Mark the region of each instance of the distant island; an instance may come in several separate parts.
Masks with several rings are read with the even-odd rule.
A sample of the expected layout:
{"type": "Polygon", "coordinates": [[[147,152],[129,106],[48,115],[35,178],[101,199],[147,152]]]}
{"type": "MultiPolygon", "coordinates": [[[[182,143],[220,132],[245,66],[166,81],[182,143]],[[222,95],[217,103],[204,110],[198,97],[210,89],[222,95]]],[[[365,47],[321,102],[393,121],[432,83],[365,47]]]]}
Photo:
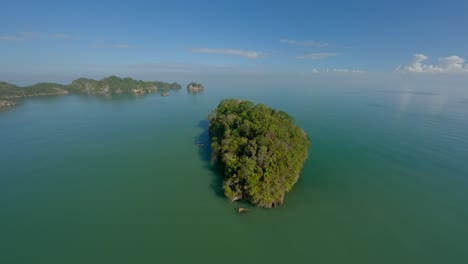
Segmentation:
{"type": "Polygon", "coordinates": [[[233,201],[238,200],[244,200],[258,207],[271,208],[283,204],[285,194],[290,191],[298,179],[304,163],[307,158],[310,141],[303,129],[295,125],[293,118],[283,111],[278,111],[261,104],[254,105],[252,102],[238,99],[223,99],[215,110],[209,115],[209,132],[211,140],[212,156],[212,161],[218,164],[224,174],[223,189],[226,196],[233,201]]]}
{"type": "Polygon", "coordinates": [[[203,85],[199,83],[192,82],[187,85],[187,91],[190,93],[201,93],[199,92],[203,91],[204,87],[203,85]]]}
{"type": "Polygon", "coordinates": [[[63,95],[72,93],[79,94],[97,95],[112,94],[130,94],[141,95],[156,92],[162,92],[163,96],[167,96],[167,91],[180,89],[181,85],[177,83],[168,83],[157,81],[148,82],[140,80],[136,80],[131,78],[120,78],[116,76],[111,76],[100,80],[81,78],[75,80],[69,85],[64,85],[53,83],[40,83],[24,87],[19,87],[15,85],[4,82],[0,82],[0,107],[10,107],[16,105],[16,101],[26,97],[53,95],[63,95]]]}

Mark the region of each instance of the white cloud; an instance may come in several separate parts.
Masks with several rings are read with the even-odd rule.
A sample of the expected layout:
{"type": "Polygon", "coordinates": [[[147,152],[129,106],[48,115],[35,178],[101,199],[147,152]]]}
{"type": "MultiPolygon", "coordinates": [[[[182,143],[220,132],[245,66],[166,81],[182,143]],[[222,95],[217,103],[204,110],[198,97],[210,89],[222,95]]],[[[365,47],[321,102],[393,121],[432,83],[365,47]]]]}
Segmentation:
{"type": "Polygon", "coordinates": [[[455,55],[442,58],[440,58],[438,64],[428,64],[422,63],[428,59],[428,56],[421,54],[414,54],[413,61],[409,65],[403,66],[401,65],[396,68],[395,72],[418,73],[468,73],[468,64],[465,64],[465,60],[460,57],[455,55]]]}
{"type": "Polygon", "coordinates": [[[305,54],[298,56],[295,57],[298,59],[313,59],[313,60],[325,58],[330,57],[334,57],[338,55],[338,53],[332,52],[324,52],[320,53],[311,53],[305,54]]]}
{"type": "Polygon", "coordinates": [[[280,42],[292,45],[307,47],[324,47],[328,46],[328,43],[311,40],[300,41],[289,39],[281,39],[280,42]]]}
{"type": "Polygon", "coordinates": [[[259,53],[255,51],[250,51],[234,49],[226,49],[206,48],[195,48],[190,50],[192,51],[190,52],[196,53],[217,54],[231,55],[235,55],[248,58],[255,59],[260,57],[260,53],[259,53]]]}
{"type": "Polygon", "coordinates": [[[129,44],[113,44],[112,47],[115,48],[125,49],[134,48],[134,46],[129,44]]]}
{"type": "Polygon", "coordinates": [[[314,68],[312,71],[312,73],[316,74],[321,73],[357,73],[361,74],[366,72],[365,71],[359,70],[350,69],[342,68],[331,68],[333,69],[328,68],[323,70],[321,70],[314,68]]]}
{"type": "Polygon", "coordinates": [[[19,32],[18,35],[23,39],[29,39],[38,38],[42,37],[41,33],[37,32],[19,32]]]}

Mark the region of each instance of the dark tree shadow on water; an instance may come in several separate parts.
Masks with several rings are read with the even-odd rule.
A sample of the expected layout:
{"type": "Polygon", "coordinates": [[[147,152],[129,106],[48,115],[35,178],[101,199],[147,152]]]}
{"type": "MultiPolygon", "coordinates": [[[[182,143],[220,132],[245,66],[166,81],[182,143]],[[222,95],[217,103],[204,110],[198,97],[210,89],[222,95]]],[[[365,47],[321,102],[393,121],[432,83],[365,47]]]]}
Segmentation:
{"type": "Polygon", "coordinates": [[[217,196],[225,198],[222,186],[223,179],[223,175],[221,173],[219,166],[211,162],[211,147],[209,133],[209,121],[205,119],[198,122],[198,127],[202,129],[202,132],[194,139],[194,143],[199,146],[198,152],[200,157],[204,163],[204,167],[210,171],[213,178],[210,186],[217,196]]]}

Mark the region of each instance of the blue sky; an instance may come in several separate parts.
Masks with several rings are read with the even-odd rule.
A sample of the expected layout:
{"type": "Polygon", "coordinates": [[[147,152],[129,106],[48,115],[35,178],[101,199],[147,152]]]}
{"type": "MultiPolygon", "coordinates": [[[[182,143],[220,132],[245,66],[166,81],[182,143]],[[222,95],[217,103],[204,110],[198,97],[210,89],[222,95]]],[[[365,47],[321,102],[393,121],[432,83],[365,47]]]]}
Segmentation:
{"type": "Polygon", "coordinates": [[[92,72],[112,73],[125,71],[172,72],[210,71],[321,72],[331,71],[352,72],[388,72],[431,73],[468,73],[468,67],[463,59],[468,57],[468,1],[175,1],[131,1],[124,3],[120,1],[8,1],[1,3],[0,30],[0,71],[1,75],[27,73],[36,74],[76,74],[92,72]]]}

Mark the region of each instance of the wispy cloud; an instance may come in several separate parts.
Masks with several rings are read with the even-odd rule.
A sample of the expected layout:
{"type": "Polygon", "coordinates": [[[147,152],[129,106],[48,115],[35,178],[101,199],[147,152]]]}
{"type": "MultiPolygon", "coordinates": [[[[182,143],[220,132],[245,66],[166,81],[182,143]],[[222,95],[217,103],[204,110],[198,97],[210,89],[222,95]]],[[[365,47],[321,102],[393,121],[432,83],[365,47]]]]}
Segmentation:
{"type": "Polygon", "coordinates": [[[234,55],[243,57],[253,59],[259,58],[261,54],[255,51],[242,50],[234,49],[226,49],[206,48],[195,48],[191,49],[191,52],[196,53],[217,54],[230,55],[234,55]]]}
{"type": "Polygon", "coordinates": [[[338,55],[338,53],[332,52],[324,52],[320,53],[310,53],[297,56],[295,57],[298,59],[311,59],[315,60],[330,57],[334,57],[338,55]]]}
{"type": "Polygon", "coordinates": [[[69,39],[72,37],[68,34],[61,33],[49,34],[43,34],[39,32],[18,32],[18,33],[14,35],[4,36],[0,36],[0,41],[27,41],[39,39],[69,39]]]}
{"type": "Polygon", "coordinates": [[[421,54],[413,54],[413,61],[409,64],[405,66],[400,65],[396,68],[395,72],[413,73],[429,73],[433,74],[446,73],[468,73],[468,64],[465,64],[465,60],[460,57],[455,55],[442,58],[439,58],[439,64],[428,64],[422,63],[428,59],[428,56],[421,54]]]}
{"type": "Polygon", "coordinates": [[[43,37],[43,35],[41,33],[37,32],[19,32],[18,35],[23,39],[31,39],[43,37]]]}
{"type": "Polygon", "coordinates": [[[225,73],[234,74],[232,73],[241,74],[256,74],[269,73],[264,67],[258,67],[246,64],[240,65],[208,65],[204,64],[174,63],[137,63],[133,64],[89,64],[84,66],[94,72],[121,73],[123,75],[133,73],[136,75],[141,74],[168,73],[198,73],[196,74],[205,73],[225,73]]]}
{"type": "Polygon", "coordinates": [[[134,48],[135,46],[128,44],[115,44],[111,45],[113,48],[117,48],[124,49],[134,48]]]}
{"type": "Polygon", "coordinates": [[[365,71],[352,69],[340,68],[335,68],[329,69],[331,68],[323,69],[324,70],[314,68],[312,71],[312,73],[316,74],[321,73],[361,73],[359,74],[365,73],[365,71]]]}
{"type": "Polygon", "coordinates": [[[297,41],[299,40],[287,39],[281,39],[280,42],[292,45],[306,47],[318,47],[316,48],[324,47],[328,46],[328,43],[313,40],[297,41]]]}

